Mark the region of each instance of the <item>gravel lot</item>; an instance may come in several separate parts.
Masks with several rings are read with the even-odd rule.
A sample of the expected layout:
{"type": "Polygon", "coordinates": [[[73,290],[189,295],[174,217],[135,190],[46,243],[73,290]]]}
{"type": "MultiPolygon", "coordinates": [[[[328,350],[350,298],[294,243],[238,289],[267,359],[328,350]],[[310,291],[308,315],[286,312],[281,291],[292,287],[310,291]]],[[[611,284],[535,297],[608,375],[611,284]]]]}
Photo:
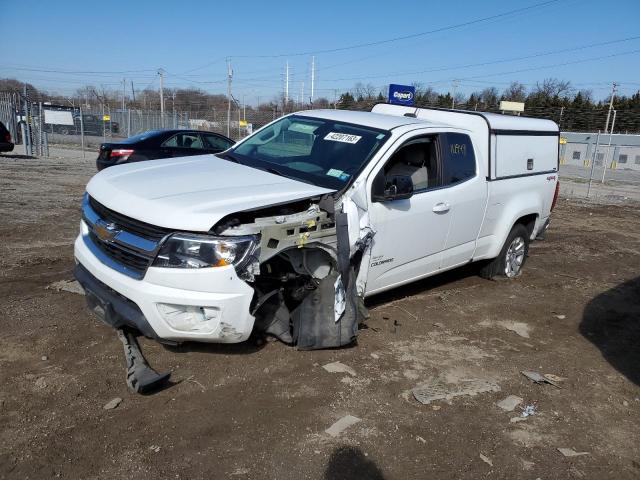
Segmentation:
{"type": "Polygon", "coordinates": [[[636,203],[604,205],[563,198],[557,207],[546,241],[533,244],[523,276],[511,282],[484,281],[470,268],[423,281],[368,300],[371,316],[360,330],[358,346],[337,350],[301,352],[276,342],[222,346],[190,344],[170,349],[148,341],[142,343],[148,358],[159,371],[172,370],[174,385],[151,396],[132,395],[125,389],[122,347],[114,332],[88,315],[83,296],[46,287],[71,277],[73,261],[72,243],[78,227],[80,197],[94,169],[95,153],[82,160],[80,153],[53,149],[49,159],[0,156],[0,399],[0,478],[39,479],[52,477],[94,479],[199,478],[295,479],[556,478],[628,479],[640,477],[640,220],[636,203]],[[427,383],[439,385],[450,398],[423,405],[414,399],[410,389],[427,383]],[[520,373],[524,369],[552,375],[559,387],[531,382],[520,373]],[[325,431],[348,414],[361,420],[333,436],[325,431]],[[495,405],[512,394],[523,401],[510,412],[495,405]],[[322,366],[341,361],[343,372],[331,373],[322,366]],[[533,404],[536,413],[524,419],[520,408],[533,404]],[[123,400],[114,410],[102,408],[117,396],[123,400]],[[584,455],[566,457],[557,449],[566,447],[584,455]],[[464,390],[470,395],[451,396],[464,390]]]}

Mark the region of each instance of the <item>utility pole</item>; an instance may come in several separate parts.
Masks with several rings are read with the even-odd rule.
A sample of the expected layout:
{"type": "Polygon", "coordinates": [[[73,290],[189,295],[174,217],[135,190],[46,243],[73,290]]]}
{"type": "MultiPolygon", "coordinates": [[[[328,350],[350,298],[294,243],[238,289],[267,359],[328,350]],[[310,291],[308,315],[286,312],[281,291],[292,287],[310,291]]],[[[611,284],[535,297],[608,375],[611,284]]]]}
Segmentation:
{"type": "Polygon", "coordinates": [[[313,105],[314,98],[315,82],[315,56],[312,56],[311,73],[311,87],[310,100],[311,108],[313,105]]]}
{"type": "Polygon", "coordinates": [[[127,79],[123,78],[123,82],[122,101],[122,109],[124,112],[125,108],[125,104],[126,88],[126,80],[127,79]]]}
{"type": "Polygon", "coordinates": [[[455,100],[458,83],[458,80],[453,80],[453,88],[452,105],[452,109],[456,108],[455,107],[455,100]]]}
{"type": "Polygon", "coordinates": [[[305,104],[304,97],[304,80],[301,84],[301,96],[300,96],[302,108],[304,108],[304,102],[305,104]]]}
{"type": "Polygon", "coordinates": [[[131,80],[131,84],[132,98],[132,99],[135,104],[135,94],[133,80],[131,80]]]}
{"type": "Polygon", "coordinates": [[[161,120],[161,127],[164,128],[164,102],[163,81],[163,77],[164,71],[161,69],[158,70],[158,74],[160,77],[160,98],[161,120]]]}
{"type": "MultiPolygon", "coordinates": [[[[287,60],[286,64],[285,75],[285,108],[289,101],[289,64],[287,60]]],[[[283,112],[284,114],[284,110],[283,108],[283,112]]]]}
{"type": "Polygon", "coordinates": [[[228,69],[227,76],[227,95],[228,99],[227,120],[227,137],[230,137],[230,131],[231,109],[231,86],[233,73],[231,65],[231,59],[229,56],[227,59],[227,65],[228,69]]]}
{"type": "Polygon", "coordinates": [[[618,85],[615,81],[612,85],[612,90],[611,94],[609,107],[605,126],[605,135],[608,131],[609,124],[611,112],[613,108],[613,104],[616,91],[616,89],[618,85]]]}
{"type": "MultiPolygon", "coordinates": [[[[607,166],[607,160],[608,154],[610,150],[612,138],[612,133],[614,129],[615,125],[617,110],[614,110],[614,114],[613,117],[611,130],[609,133],[609,140],[607,150],[607,154],[606,152],[605,157],[603,160],[603,172],[602,176],[601,183],[604,184],[607,166]]],[[[611,161],[613,164],[613,153],[611,156],[611,161]]]]}

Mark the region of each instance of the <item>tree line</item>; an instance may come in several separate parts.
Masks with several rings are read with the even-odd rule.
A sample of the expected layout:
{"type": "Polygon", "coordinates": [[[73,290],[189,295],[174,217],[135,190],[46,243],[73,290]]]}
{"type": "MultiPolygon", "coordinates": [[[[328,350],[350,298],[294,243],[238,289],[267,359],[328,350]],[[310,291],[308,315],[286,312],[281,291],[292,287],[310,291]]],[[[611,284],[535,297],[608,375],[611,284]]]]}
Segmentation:
{"type": "MultiPolygon", "coordinates": [[[[505,100],[525,103],[524,115],[554,120],[563,130],[594,131],[604,128],[609,104],[609,98],[596,100],[591,90],[573,88],[571,82],[548,77],[530,88],[518,82],[513,82],[501,91],[493,85],[466,95],[462,93],[440,92],[429,86],[415,82],[415,104],[419,107],[436,107],[498,112],[500,101],[505,100]]],[[[275,96],[254,106],[245,106],[233,99],[233,111],[236,116],[239,108],[246,109],[247,118],[254,116],[277,117],[284,113],[310,108],[331,108],[361,110],[369,110],[375,103],[387,101],[386,87],[380,88],[370,84],[358,83],[352,88],[337,95],[333,101],[323,98],[314,99],[313,105],[303,102],[285,101],[283,95],[275,96]]],[[[165,88],[164,93],[164,112],[178,112],[188,114],[189,118],[199,118],[216,121],[226,119],[228,104],[226,95],[209,93],[197,88],[165,88]]],[[[92,86],[81,87],[69,96],[44,91],[26,83],[29,101],[84,108],[88,111],[98,111],[102,108],[112,111],[121,108],[123,91],[92,86]]],[[[614,107],[617,111],[615,132],[640,133],[640,90],[631,96],[615,95],[614,107]]],[[[132,88],[125,92],[125,108],[160,111],[160,93],[158,89],[147,88],[137,91],[132,88]]],[[[15,79],[0,79],[0,90],[23,94],[25,84],[15,79]]]]}

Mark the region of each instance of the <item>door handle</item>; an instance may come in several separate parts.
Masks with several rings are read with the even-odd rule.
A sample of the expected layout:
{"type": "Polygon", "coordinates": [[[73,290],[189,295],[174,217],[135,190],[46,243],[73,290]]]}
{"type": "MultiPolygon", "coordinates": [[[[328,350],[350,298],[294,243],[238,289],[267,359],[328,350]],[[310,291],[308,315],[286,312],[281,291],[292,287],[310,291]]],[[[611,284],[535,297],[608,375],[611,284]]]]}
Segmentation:
{"type": "Polygon", "coordinates": [[[450,204],[449,204],[445,202],[441,202],[434,205],[432,211],[438,213],[445,213],[449,211],[450,209],[450,204]]]}

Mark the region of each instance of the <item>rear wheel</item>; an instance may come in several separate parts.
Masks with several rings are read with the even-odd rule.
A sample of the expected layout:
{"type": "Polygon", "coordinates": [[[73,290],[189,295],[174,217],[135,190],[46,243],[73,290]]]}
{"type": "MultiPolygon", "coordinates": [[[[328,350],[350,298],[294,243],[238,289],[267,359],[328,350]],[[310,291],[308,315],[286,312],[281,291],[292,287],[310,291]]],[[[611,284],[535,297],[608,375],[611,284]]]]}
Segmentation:
{"type": "Polygon", "coordinates": [[[480,276],[487,279],[506,278],[514,278],[520,275],[528,254],[530,233],[523,224],[516,224],[511,230],[499,255],[494,259],[483,265],[480,271],[480,276]]]}

